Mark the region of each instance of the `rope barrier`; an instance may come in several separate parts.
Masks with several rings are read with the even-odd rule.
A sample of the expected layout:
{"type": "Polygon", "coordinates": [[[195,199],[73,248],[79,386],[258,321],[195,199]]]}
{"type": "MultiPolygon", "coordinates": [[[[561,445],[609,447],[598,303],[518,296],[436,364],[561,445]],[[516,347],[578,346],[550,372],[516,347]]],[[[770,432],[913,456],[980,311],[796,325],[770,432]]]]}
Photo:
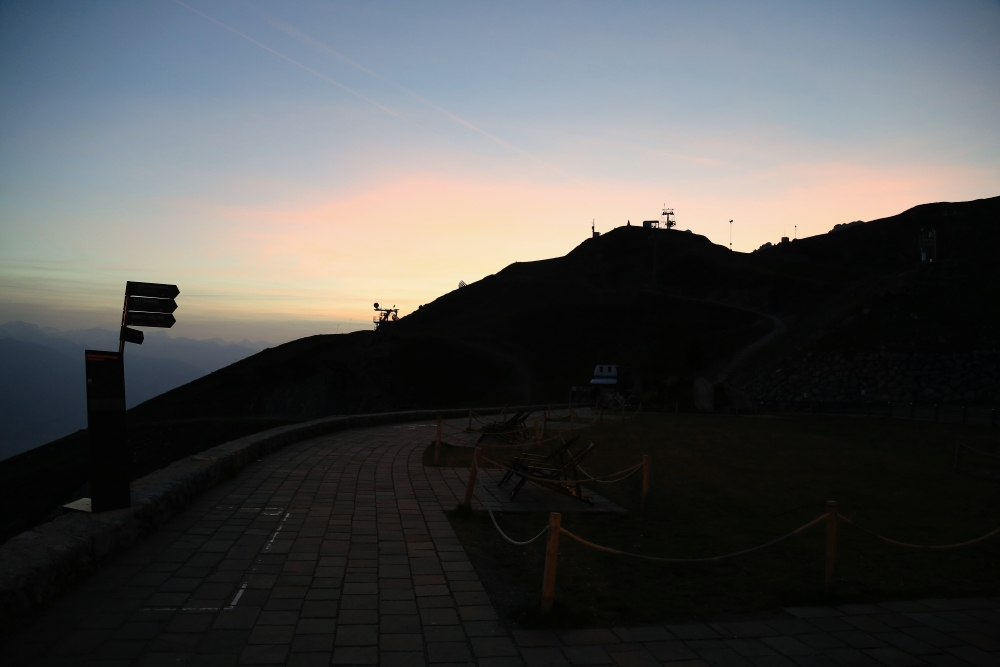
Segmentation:
{"type": "Polygon", "coordinates": [[[824,514],[795,530],[783,536],[764,544],[744,550],[719,556],[700,558],[666,558],[633,553],[607,547],[590,542],[560,527],[560,533],[586,546],[605,552],[617,555],[624,555],[657,562],[679,563],[714,562],[747,554],[767,548],[786,540],[808,529],[826,519],[828,515],[824,514]]]}
{"type": "Polygon", "coordinates": [[[1000,533],[1000,527],[978,538],[964,542],[946,545],[920,545],[902,542],[881,535],[859,525],[843,515],[839,515],[839,518],[863,532],[873,536],[887,543],[908,548],[928,550],[941,550],[966,547],[986,540],[1000,533]]]}
{"type": "Polygon", "coordinates": [[[546,526],[534,537],[526,541],[515,541],[503,532],[503,531],[499,526],[494,516],[490,505],[484,494],[483,498],[481,499],[477,496],[475,497],[485,504],[493,524],[501,536],[508,542],[517,546],[524,546],[532,543],[537,540],[548,531],[548,526],[546,526]]]}
{"type": "Polygon", "coordinates": [[[629,472],[620,478],[615,479],[595,478],[589,473],[582,468],[582,466],[576,466],[579,470],[590,477],[589,481],[593,481],[599,483],[613,483],[621,481],[629,477],[642,468],[643,463],[640,463],[629,472]]]}

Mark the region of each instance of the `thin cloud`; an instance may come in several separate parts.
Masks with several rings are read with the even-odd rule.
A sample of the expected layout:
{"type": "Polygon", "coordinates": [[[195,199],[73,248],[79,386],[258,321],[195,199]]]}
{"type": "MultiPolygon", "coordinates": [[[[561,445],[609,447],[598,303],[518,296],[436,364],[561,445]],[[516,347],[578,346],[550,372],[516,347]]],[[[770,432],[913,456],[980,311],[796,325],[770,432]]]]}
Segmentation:
{"type": "MultiPolygon", "coordinates": [[[[442,114],[450,120],[490,140],[507,149],[517,153],[550,170],[584,187],[590,188],[592,186],[558,167],[545,161],[499,137],[427,99],[411,89],[378,73],[346,56],[318,40],[303,33],[292,26],[269,14],[261,13],[275,28],[331,57],[335,58],[368,75],[407,93],[423,104],[442,114]]],[[[613,217],[595,207],[594,210],[609,218],[613,217]]]]}
{"type": "Polygon", "coordinates": [[[426,127],[408,118],[402,114],[381,104],[357,91],[295,60],[256,40],[235,28],[226,24],[179,0],[172,0],[177,4],[232,33],[246,40],[280,58],[300,69],[376,107],[386,113],[407,122],[424,131],[446,141],[447,139],[426,127]]]}

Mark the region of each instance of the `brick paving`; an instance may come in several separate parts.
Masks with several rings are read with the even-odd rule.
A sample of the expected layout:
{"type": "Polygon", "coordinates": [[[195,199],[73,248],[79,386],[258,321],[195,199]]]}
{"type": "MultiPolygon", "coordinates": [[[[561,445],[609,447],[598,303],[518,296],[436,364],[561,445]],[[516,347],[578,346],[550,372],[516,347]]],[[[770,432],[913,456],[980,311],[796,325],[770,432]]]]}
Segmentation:
{"type": "Polygon", "coordinates": [[[909,667],[919,665],[938,667],[995,667],[1000,665],[1000,600],[975,599],[967,600],[939,600],[830,607],[789,608],[787,617],[772,616],[750,621],[562,631],[512,630],[512,635],[527,667],[608,665],[618,667],[710,667],[909,667]]]}
{"type": "Polygon", "coordinates": [[[580,630],[560,632],[505,630],[441,508],[455,498],[444,477],[428,475],[420,460],[433,435],[433,426],[424,425],[354,429],[292,445],[244,469],[236,478],[210,491],[134,550],[122,556],[57,603],[31,625],[4,638],[0,651],[1,665],[381,665],[389,667],[436,664],[490,667],[591,665],[701,667],[907,667],[911,665],[1000,667],[1000,600],[932,601],[792,609],[786,617],[728,623],[580,630]]]}

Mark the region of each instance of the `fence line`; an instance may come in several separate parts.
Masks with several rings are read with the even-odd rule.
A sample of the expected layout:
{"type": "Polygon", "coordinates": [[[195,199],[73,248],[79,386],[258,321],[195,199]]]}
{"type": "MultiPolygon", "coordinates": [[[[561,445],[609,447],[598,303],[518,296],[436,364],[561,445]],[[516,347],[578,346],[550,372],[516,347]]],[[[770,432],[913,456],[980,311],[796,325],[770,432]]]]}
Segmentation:
{"type": "MultiPolygon", "coordinates": [[[[614,483],[626,479],[642,468],[644,464],[640,463],[621,477],[615,479],[597,478],[592,475],[583,469],[582,466],[577,465],[576,467],[583,473],[590,478],[587,480],[580,480],[583,481],[593,481],[599,483],[614,483]]],[[[607,477],[613,476],[612,474],[607,477]]]]}
{"type": "Polygon", "coordinates": [[[865,533],[875,537],[887,543],[902,547],[915,549],[928,550],[942,550],[967,547],[986,540],[1000,533],[1000,527],[978,538],[964,542],[945,545],[922,545],[907,543],[892,539],[865,528],[859,525],[845,516],[841,515],[838,517],[857,529],[865,533]]]}
{"type": "Polygon", "coordinates": [[[718,556],[699,558],[675,558],[659,557],[633,553],[607,547],[590,542],[560,527],[561,533],[582,544],[597,550],[618,555],[623,555],[657,562],[678,563],[714,562],[755,552],[769,547],[791,538],[827,519],[828,514],[824,514],[791,532],[767,543],[733,553],[718,556]]]}
{"type": "Polygon", "coordinates": [[[508,542],[517,546],[524,546],[532,543],[538,539],[548,531],[548,526],[546,526],[534,537],[526,541],[516,541],[509,537],[504,532],[499,526],[495,518],[488,500],[484,495],[481,500],[477,495],[476,497],[482,501],[487,508],[489,515],[494,526],[501,536],[508,542]]]}

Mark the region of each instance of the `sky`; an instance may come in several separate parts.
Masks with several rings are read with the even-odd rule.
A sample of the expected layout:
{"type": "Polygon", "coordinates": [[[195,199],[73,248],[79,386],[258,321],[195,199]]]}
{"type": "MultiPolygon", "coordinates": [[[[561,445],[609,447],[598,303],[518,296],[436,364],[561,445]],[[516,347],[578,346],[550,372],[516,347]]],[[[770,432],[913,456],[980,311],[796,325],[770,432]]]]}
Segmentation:
{"type": "Polygon", "coordinates": [[[402,314],[511,263],[563,255],[597,231],[657,217],[666,204],[681,226],[744,253],[783,236],[820,235],[839,223],[888,217],[920,203],[1000,196],[1000,3],[996,2],[492,2],[362,3],[151,0],[144,2],[0,2],[0,321],[23,320],[64,329],[117,326],[125,280],[176,283],[181,291],[173,336],[281,342],[302,336],[371,328],[372,302],[398,306],[402,314]]]}

